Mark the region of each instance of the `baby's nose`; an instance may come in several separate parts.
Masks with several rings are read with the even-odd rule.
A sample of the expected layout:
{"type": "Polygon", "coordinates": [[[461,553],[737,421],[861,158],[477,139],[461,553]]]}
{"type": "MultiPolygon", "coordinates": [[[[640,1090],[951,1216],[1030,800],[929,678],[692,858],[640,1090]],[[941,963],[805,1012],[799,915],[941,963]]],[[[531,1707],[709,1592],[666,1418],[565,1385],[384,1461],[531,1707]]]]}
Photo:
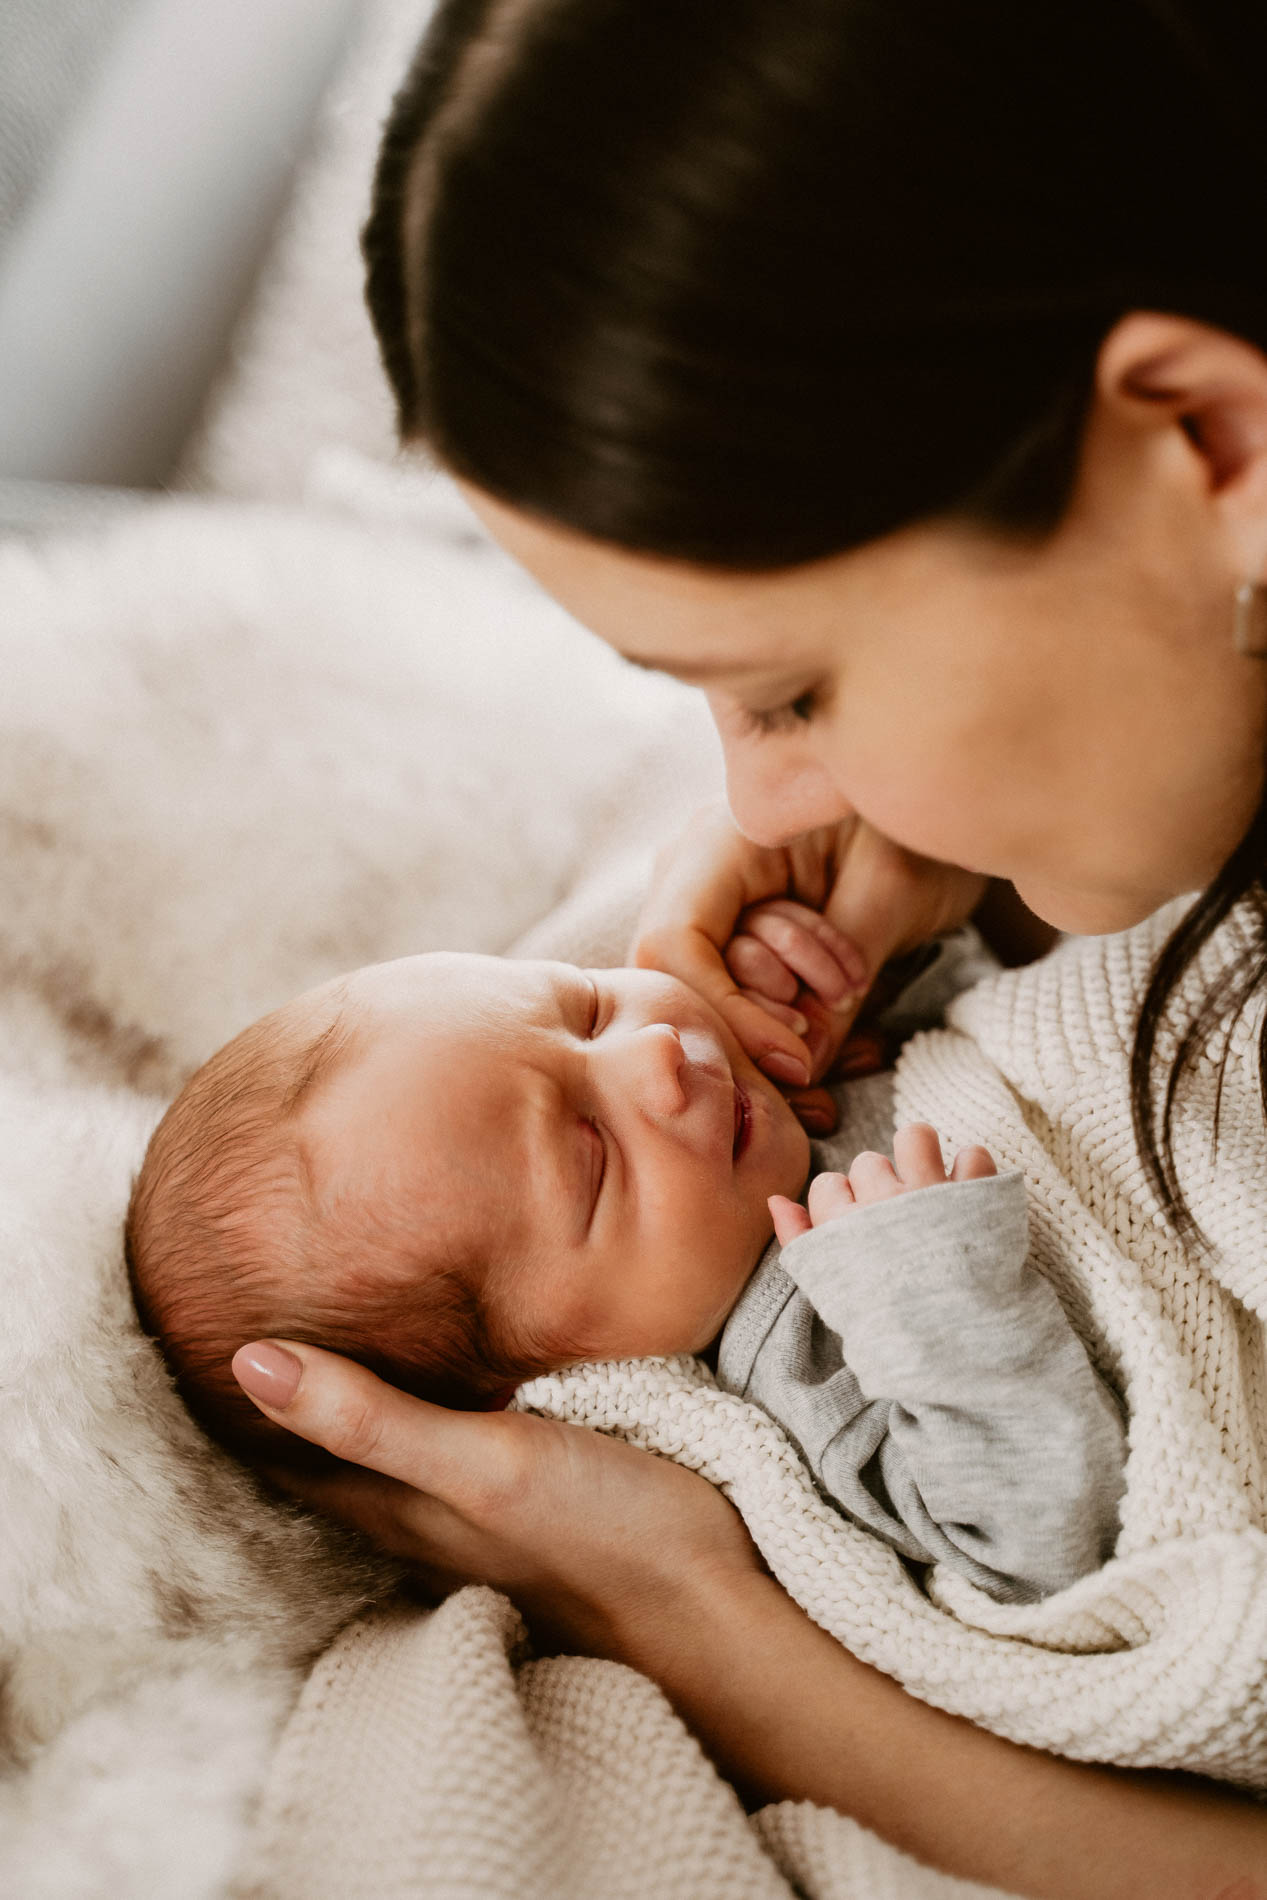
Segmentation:
{"type": "Polygon", "coordinates": [[[677,1029],[670,1024],[656,1023],[645,1026],[633,1039],[638,1046],[638,1081],[644,1112],[657,1119],[665,1119],[680,1113],[689,1105],[687,1074],[689,1059],[677,1029]]]}

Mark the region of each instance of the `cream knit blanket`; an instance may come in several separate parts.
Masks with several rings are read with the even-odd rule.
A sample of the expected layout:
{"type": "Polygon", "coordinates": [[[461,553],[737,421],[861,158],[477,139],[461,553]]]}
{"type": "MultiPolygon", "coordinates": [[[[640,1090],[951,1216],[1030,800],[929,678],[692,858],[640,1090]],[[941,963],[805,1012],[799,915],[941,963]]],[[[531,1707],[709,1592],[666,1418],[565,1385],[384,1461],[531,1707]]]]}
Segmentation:
{"type": "MultiPolygon", "coordinates": [[[[599,1365],[532,1382],[518,1397],[525,1407],[618,1434],[702,1472],[732,1497],[776,1576],[817,1622],[917,1695],[1015,1739],[1080,1759],[1192,1770],[1267,1791],[1267,1557],[1262,1460],[1267,1414],[1262,1318],[1267,1302],[1267,1147],[1255,1078],[1255,1017],[1237,1028],[1225,1077],[1218,1151],[1211,1144],[1218,1050],[1204,1054],[1181,1102],[1178,1157],[1193,1208],[1213,1244],[1196,1259],[1169,1236],[1133,1149],[1127,1073],[1134,1021],[1153,956],[1177,912],[1126,935],[1070,943],[1040,966],[991,978],[953,1005],[949,1025],[908,1044],[898,1068],[897,1115],[931,1120],[951,1147],[984,1139],[1003,1166],[1023,1168],[1030,1190],[1032,1253],[1130,1410],[1130,1449],[1120,1548],[1109,1566],[1038,1606],[999,1606],[954,1575],[936,1573],[921,1590],[891,1549],[851,1525],[819,1497],[781,1429],[687,1358],[599,1365]]],[[[466,1590],[433,1616],[391,1611],[353,1625],[317,1667],[286,1735],[265,1805],[255,1894],[273,1900],[355,1900],[355,1896],[655,1896],[660,1900],[804,1893],[822,1900],[944,1900],[981,1892],[913,1865],[846,1820],[800,1803],[765,1810],[750,1821],[652,1685],[616,1666],[575,1658],[527,1659],[516,1617],[491,1591],[466,1590]]],[[[1234,922],[1202,974],[1239,941],[1234,922]]]]}
{"type": "MultiPolygon", "coordinates": [[[[1097,1362],[1126,1399],[1130,1415],[1127,1485],[1116,1557],[1108,1566],[1038,1605],[999,1606],[956,1575],[936,1570],[925,1594],[889,1548],[854,1528],[819,1498],[779,1429],[688,1360],[603,1366],[533,1383],[521,1397],[535,1408],[611,1430],[699,1469],[732,1496],[773,1571],[807,1612],[852,1650],[926,1699],[1013,1739],[1082,1759],[1191,1770],[1267,1791],[1267,1557],[1263,1461],[1267,1440],[1267,1148],[1256,1073],[1257,1012],[1235,1027],[1224,1080],[1218,1148],[1212,1142],[1219,1049],[1205,1051],[1179,1105],[1177,1159],[1191,1205],[1212,1245],[1201,1256],[1168,1233],[1134,1147],[1127,1086],[1134,1024],[1153,957],[1179,912],[1173,908],[1128,934],[1070,942],[1040,965],[990,978],[952,1004],[948,1027],[915,1037],[898,1062],[896,1117],[932,1121],[950,1148],[984,1140],[1002,1167],[1022,1169],[1030,1192],[1031,1258],[1050,1277],[1097,1362]]],[[[1242,938],[1235,920],[1202,966],[1208,978],[1242,938]]]]}

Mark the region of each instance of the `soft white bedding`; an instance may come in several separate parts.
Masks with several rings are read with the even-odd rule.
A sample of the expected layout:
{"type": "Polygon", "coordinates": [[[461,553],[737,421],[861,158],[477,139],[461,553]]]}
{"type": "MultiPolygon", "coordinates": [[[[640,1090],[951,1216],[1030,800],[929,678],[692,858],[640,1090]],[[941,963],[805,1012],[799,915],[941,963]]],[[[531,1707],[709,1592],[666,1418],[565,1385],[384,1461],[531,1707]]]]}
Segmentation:
{"type": "MultiPolygon", "coordinates": [[[[653,846],[721,779],[703,707],[671,684],[629,672],[536,595],[489,547],[448,486],[393,467],[389,405],[361,301],[356,243],[378,124],[428,9],[426,0],[372,0],[359,46],[332,92],[287,220],[232,359],[182,464],[185,487],[270,507],[188,500],[74,541],[0,547],[0,1763],[0,1895],[65,1900],[352,1900],[367,1839],[383,1845],[394,1881],[372,1894],[467,1900],[473,1865],[488,1896],[617,1893],[813,1894],[819,1900],[949,1900],[978,1891],[924,1872],[837,1816],[788,1804],[749,1823],[652,1687],[606,1664],[525,1662],[504,1600],[468,1591],[432,1621],[391,1607],[356,1616],[393,1574],[267,1501],[192,1429],[130,1314],[118,1240],[129,1181],[161,1102],[218,1042],[271,1003],[351,963],[429,946],[552,948],[614,960],[653,846]],[[500,1761],[527,1802],[512,1813],[477,1741],[488,1695],[502,1712],[500,1761]],[[649,1805],[653,1769],[667,1761],[681,1800],[649,1805]],[[353,1795],[360,1830],[328,1824],[353,1795]],[[384,1751],[380,1722],[411,1718],[384,1751]],[[615,1808],[609,1768],[628,1764],[615,1808]]],[[[791,1555],[787,1581],[828,1620],[819,1518],[800,1536],[739,1434],[719,1446],[707,1437],[710,1403],[690,1369],[668,1369],[651,1388],[589,1377],[539,1392],[539,1403],[683,1452],[724,1480],[747,1480],[751,1516],[791,1555]]],[[[1076,1605],[1034,1636],[1109,1674],[1184,1678],[1181,1620],[1190,1607],[1221,1659],[1224,1603],[1206,1573],[1147,1595],[1147,1552],[1112,1598],[1103,1655],[1076,1605]]],[[[1226,1771],[1260,1779],[1262,1621],[1248,1622],[1210,1730],[1190,1695],[1129,1741],[1133,1759],[1160,1759],[1176,1735],[1210,1766],[1232,1712],[1226,1771]]],[[[901,1599],[898,1633],[936,1673],[936,1606],[905,1599],[888,1558],[849,1548],[869,1595],[840,1622],[846,1638],[901,1599]]],[[[951,1701],[972,1689],[975,1633],[948,1676],[951,1701]]],[[[1227,1573],[1257,1576],[1256,1516],[1227,1573]]],[[[1007,1726],[1009,1660],[985,1686],[1007,1726]]]]}
{"type": "Polygon", "coordinates": [[[207,1900],[225,1893],[273,1738],[311,1657],[382,1576],[277,1511],[188,1424],[130,1311],[119,1226],[132,1173],[161,1102],[224,1037],[284,996],[360,961],[448,944],[500,952],[602,867],[621,927],[653,846],[720,780],[712,731],[694,695],[625,667],[512,573],[445,501],[428,529],[206,503],[160,505],[95,536],[0,548],[0,1388],[0,1758],[0,1892],[32,1900],[207,1900]]]}

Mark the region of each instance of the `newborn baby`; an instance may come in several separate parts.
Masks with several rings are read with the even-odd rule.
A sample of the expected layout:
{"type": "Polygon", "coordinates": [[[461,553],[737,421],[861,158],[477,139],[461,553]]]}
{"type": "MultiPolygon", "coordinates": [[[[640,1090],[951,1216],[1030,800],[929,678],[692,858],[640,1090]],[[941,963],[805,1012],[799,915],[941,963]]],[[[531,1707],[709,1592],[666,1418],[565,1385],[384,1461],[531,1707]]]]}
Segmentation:
{"type": "Polygon", "coordinates": [[[759,1403],[787,1428],[825,1492],[914,1562],[947,1561],[1001,1600],[1032,1600],[1098,1566],[1113,1550],[1124,1459],[1121,1418],[1046,1281],[1027,1265],[1023,1183],[971,1150],[946,1180],[932,1130],[900,1131],[897,1172],[875,1155],[859,1156],[849,1177],[819,1174],[806,1211],[792,1205],[811,1165],[807,1138],[791,1110],[707,1003],[677,980],[653,973],[436,953],[364,968],[308,993],[250,1027],[205,1064],[170,1108],[152,1139],[128,1211],[128,1260],[138,1306],[196,1416],[231,1448],[267,1463],[292,1459],[300,1448],[240,1393],[228,1364],[242,1341],[274,1335],[346,1352],[407,1391],[454,1406],[496,1407],[526,1378],[577,1362],[716,1350],[719,1382],[759,1403]],[[770,1247],[772,1196],[785,1247],[770,1247]]]}

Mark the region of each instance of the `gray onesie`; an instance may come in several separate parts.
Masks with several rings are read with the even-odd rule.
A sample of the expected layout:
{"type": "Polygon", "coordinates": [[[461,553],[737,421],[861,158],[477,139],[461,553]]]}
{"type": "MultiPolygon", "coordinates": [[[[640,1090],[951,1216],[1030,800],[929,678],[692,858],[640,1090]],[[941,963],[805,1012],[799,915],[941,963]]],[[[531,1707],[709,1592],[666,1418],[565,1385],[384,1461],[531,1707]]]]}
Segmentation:
{"type": "MultiPolygon", "coordinates": [[[[945,1562],[1001,1602],[1031,1602],[1064,1587],[1112,1555],[1124,1482],[1125,1436],[1119,1403],[1095,1373],[1050,1284],[1028,1262],[1024,1179],[1015,1174],[933,1187],[849,1212],[799,1237],[782,1251],[772,1243],[732,1312],[719,1343],[718,1383],[760,1405],[789,1432],[825,1495],[915,1563],[945,1562]]],[[[814,1172],[846,1168],[864,1147],[892,1151],[892,1077],[882,1076],[841,1089],[842,1127],[830,1143],[814,1143],[814,1172]]]]}

